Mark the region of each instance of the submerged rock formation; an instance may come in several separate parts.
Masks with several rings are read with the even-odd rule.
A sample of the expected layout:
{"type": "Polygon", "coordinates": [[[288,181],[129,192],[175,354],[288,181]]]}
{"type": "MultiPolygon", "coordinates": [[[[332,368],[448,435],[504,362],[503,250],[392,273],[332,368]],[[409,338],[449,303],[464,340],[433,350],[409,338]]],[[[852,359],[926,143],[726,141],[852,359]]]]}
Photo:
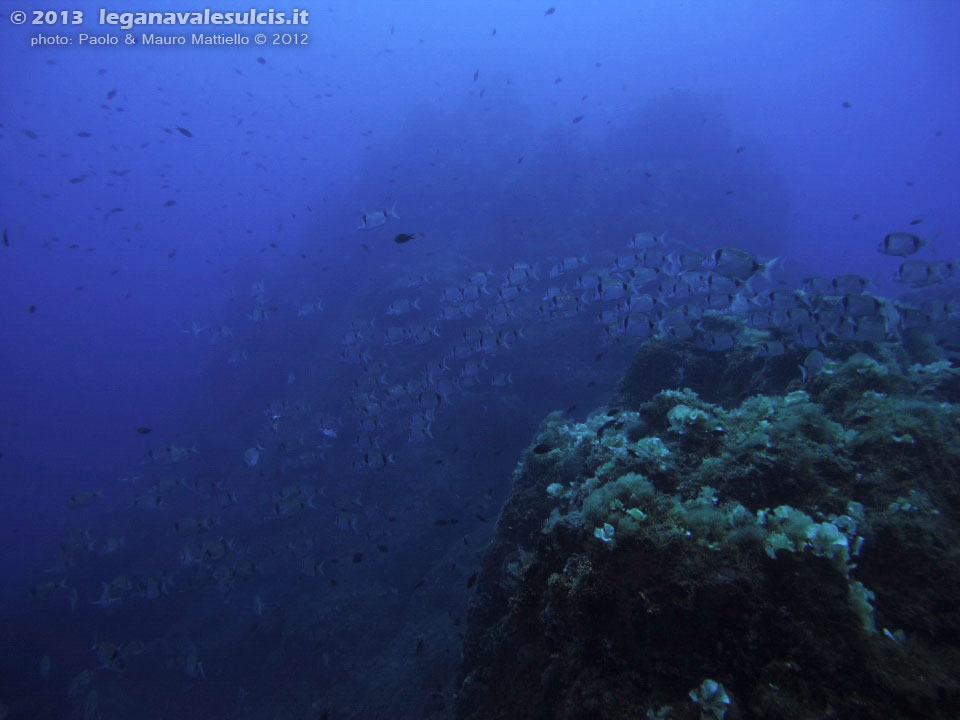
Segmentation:
{"type": "Polygon", "coordinates": [[[609,405],[577,423],[557,413],[547,417],[514,473],[514,486],[484,558],[470,615],[456,715],[457,720],[620,718],[956,718],[960,713],[960,408],[960,371],[946,363],[914,364],[897,346],[838,347],[820,372],[802,382],[797,368],[803,357],[757,358],[756,348],[740,345],[724,357],[662,342],[642,347],[609,405]],[[684,389],[663,390],[680,372],[684,389]]]}

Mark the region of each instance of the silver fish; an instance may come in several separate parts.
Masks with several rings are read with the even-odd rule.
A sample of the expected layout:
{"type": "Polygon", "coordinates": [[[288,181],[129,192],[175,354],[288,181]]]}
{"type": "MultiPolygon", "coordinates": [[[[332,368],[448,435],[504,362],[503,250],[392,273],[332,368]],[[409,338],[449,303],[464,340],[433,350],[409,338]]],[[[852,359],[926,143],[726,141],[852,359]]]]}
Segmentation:
{"type": "Polygon", "coordinates": [[[408,313],[413,309],[420,310],[419,299],[412,300],[412,302],[406,299],[398,298],[391,302],[386,312],[387,315],[399,315],[408,313]]]}
{"type": "Polygon", "coordinates": [[[314,302],[305,302],[301,304],[297,312],[297,317],[304,317],[323,310],[321,299],[314,302]]]}
{"type": "Polygon", "coordinates": [[[836,277],[831,284],[833,290],[836,294],[841,295],[860,294],[869,286],[870,281],[862,276],[853,274],[849,274],[836,277]]]}
{"type": "Polygon", "coordinates": [[[770,272],[779,261],[779,257],[761,264],[752,254],[739,248],[731,247],[724,247],[714,251],[704,263],[704,267],[712,269],[718,274],[731,278],[746,280],[758,274],[765,278],[769,277],[770,272]]]}
{"type": "Polygon", "coordinates": [[[802,377],[802,382],[804,382],[820,373],[824,368],[827,360],[821,351],[814,349],[807,355],[799,369],[800,369],[802,377]]]}
{"type": "Polygon", "coordinates": [[[254,467],[258,463],[260,455],[260,451],[264,449],[262,447],[258,442],[256,447],[251,447],[246,449],[243,454],[243,462],[249,467],[254,467]]]}
{"type": "Polygon", "coordinates": [[[736,341],[735,337],[732,333],[726,332],[708,332],[703,334],[699,346],[711,352],[721,352],[729,349],[733,347],[736,341]]]}
{"type": "Polygon", "coordinates": [[[666,232],[662,233],[659,237],[651,233],[639,232],[634,234],[628,243],[627,248],[641,249],[665,246],[666,232]]]}
{"type": "Polygon", "coordinates": [[[406,337],[404,328],[397,326],[391,326],[384,331],[383,340],[384,345],[396,345],[402,343],[406,337]]]}
{"type": "Polygon", "coordinates": [[[784,355],[786,352],[786,346],[782,341],[776,340],[772,340],[760,344],[758,347],[758,357],[776,357],[784,355]]]}
{"type": "Polygon", "coordinates": [[[878,252],[883,254],[904,257],[915,253],[925,246],[929,244],[928,240],[919,237],[910,233],[902,232],[894,232],[885,236],[878,246],[878,252]]]}
{"type": "Polygon", "coordinates": [[[882,307],[881,301],[869,294],[855,294],[843,296],[841,303],[846,315],[856,317],[873,316],[878,314],[882,307]]]}
{"type": "Polygon", "coordinates": [[[902,263],[893,277],[895,281],[911,285],[915,287],[922,287],[941,282],[953,276],[956,267],[954,263],[941,261],[930,263],[919,260],[909,260],[902,263]]]}
{"type": "Polygon", "coordinates": [[[126,663],[120,648],[107,640],[102,642],[95,642],[91,648],[95,653],[100,664],[97,669],[120,671],[126,670],[126,663]]]}
{"type": "Polygon", "coordinates": [[[551,279],[558,277],[564,273],[577,268],[582,265],[586,264],[586,257],[569,256],[555,264],[551,269],[549,275],[551,279]]]}
{"type": "Polygon", "coordinates": [[[384,209],[373,210],[363,213],[360,224],[357,229],[360,230],[373,230],[386,224],[388,217],[400,218],[395,211],[395,205],[388,210],[384,209]]]}

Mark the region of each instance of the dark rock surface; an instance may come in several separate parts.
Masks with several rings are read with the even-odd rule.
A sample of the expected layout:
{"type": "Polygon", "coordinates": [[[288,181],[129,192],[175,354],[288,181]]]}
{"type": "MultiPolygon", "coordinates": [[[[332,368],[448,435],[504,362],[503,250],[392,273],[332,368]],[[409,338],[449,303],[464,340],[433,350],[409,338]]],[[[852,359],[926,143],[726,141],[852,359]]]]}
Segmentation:
{"type": "Polygon", "coordinates": [[[655,718],[957,718],[960,710],[960,409],[954,404],[960,373],[945,363],[913,365],[897,347],[839,348],[823,372],[801,384],[796,367],[803,357],[757,358],[755,350],[741,345],[725,356],[652,342],[640,350],[611,402],[579,424],[558,414],[548,415],[514,473],[513,488],[483,561],[465,637],[462,682],[455,705],[457,720],[655,718]],[[711,705],[695,692],[706,679],[720,683],[730,702],[711,705]]]}

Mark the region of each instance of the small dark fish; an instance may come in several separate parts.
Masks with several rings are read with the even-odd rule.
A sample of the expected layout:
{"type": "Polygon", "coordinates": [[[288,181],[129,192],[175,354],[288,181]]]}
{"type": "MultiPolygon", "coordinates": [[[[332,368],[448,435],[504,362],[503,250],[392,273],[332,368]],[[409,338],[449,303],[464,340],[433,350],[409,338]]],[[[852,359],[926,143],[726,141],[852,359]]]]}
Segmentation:
{"type": "Polygon", "coordinates": [[[30,313],[34,313],[36,309],[36,306],[34,305],[30,305],[28,308],[28,312],[30,313]]]}
{"type": "Polygon", "coordinates": [[[736,149],[736,153],[741,153],[745,150],[745,146],[740,146],[736,149]]]}
{"type": "Polygon", "coordinates": [[[598,362],[603,359],[603,358],[605,354],[605,350],[600,350],[595,357],[594,362],[598,362]]]}
{"type": "Polygon", "coordinates": [[[381,553],[387,553],[390,551],[389,550],[388,546],[384,545],[378,545],[377,548],[381,553]]]}
{"type": "Polygon", "coordinates": [[[583,118],[585,116],[580,115],[573,118],[572,123],[575,124],[579,123],[583,118]]]}
{"type": "Polygon", "coordinates": [[[191,132],[187,129],[180,126],[177,126],[177,130],[182,134],[187,137],[191,137],[193,136],[191,132]]]}
{"type": "Polygon", "coordinates": [[[362,562],[363,556],[362,552],[356,552],[353,556],[352,560],[354,564],[358,564],[362,562]]]}
{"type": "Polygon", "coordinates": [[[398,244],[403,244],[408,242],[416,237],[419,233],[412,233],[408,234],[404,233],[399,233],[394,238],[394,242],[398,244]]]}
{"type": "Polygon", "coordinates": [[[487,519],[482,515],[478,513],[474,516],[481,522],[486,523],[487,519]]]}
{"type": "Polygon", "coordinates": [[[415,652],[416,655],[421,655],[424,649],[424,642],[421,638],[417,642],[415,652]]]}
{"type": "Polygon", "coordinates": [[[619,421],[615,418],[605,422],[597,431],[597,436],[598,440],[601,440],[603,435],[606,430],[617,425],[619,421]]]}
{"type": "Polygon", "coordinates": [[[860,213],[856,213],[852,216],[852,220],[854,221],[856,221],[861,217],[860,213]]]}
{"type": "Polygon", "coordinates": [[[439,519],[435,520],[434,525],[439,527],[446,526],[449,524],[447,520],[442,519],[439,519]]]}
{"type": "Polygon", "coordinates": [[[479,70],[475,70],[474,74],[473,75],[473,80],[475,83],[478,79],[479,74],[479,70]]]}
{"type": "Polygon", "coordinates": [[[494,36],[496,35],[496,29],[495,27],[492,31],[491,35],[494,36]]]}
{"type": "Polygon", "coordinates": [[[258,63],[262,64],[266,64],[266,60],[262,57],[258,57],[257,60],[258,63]]]}
{"type": "Polygon", "coordinates": [[[85,179],[85,175],[81,175],[73,178],[70,178],[69,182],[72,184],[76,184],[81,182],[85,179]]]}
{"type": "Polygon", "coordinates": [[[177,201],[170,199],[172,200],[169,200],[164,203],[164,207],[170,207],[175,205],[177,201]]]}
{"type": "Polygon", "coordinates": [[[473,587],[477,579],[478,575],[478,571],[474,571],[470,576],[467,581],[467,590],[473,587]]]}
{"type": "Polygon", "coordinates": [[[924,221],[921,219],[915,219],[910,222],[910,225],[918,225],[922,223],[924,221]]]}
{"type": "Polygon", "coordinates": [[[517,162],[518,164],[522,164],[524,160],[524,156],[521,155],[518,159],[517,162]]]}
{"type": "Polygon", "coordinates": [[[7,247],[9,247],[9,241],[7,228],[4,228],[2,235],[2,244],[7,247]]]}
{"type": "Polygon", "coordinates": [[[364,243],[361,243],[361,247],[368,253],[370,253],[372,252],[370,248],[364,243]]]}
{"type": "Polygon", "coordinates": [[[577,410],[578,406],[579,405],[575,404],[569,407],[565,410],[565,414],[571,414],[577,410]]]}
{"type": "Polygon", "coordinates": [[[145,435],[145,434],[149,434],[153,431],[150,427],[141,426],[137,428],[137,433],[145,435]]]}
{"type": "Polygon", "coordinates": [[[911,181],[905,181],[905,186],[909,187],[913,187],[914,183],[911,181]]]}
{"type": "Polygon", "coordinates": [[[848,109],[852,107],[851,103],[845,101],[845,102],[842,103],[842,107],[846,109],[848,109]]]}
{"type": "Polygon", "coordinates": [[[545,16],[549,16],[555,13],[555,8],[553,7],[549,7],[544,13],[545,16]]]}
{"type": "Polygon", "coordinates": [[[106,95],[106,99],[112,99],[117,93],[117,89],[111,89],[106,95]]]}
{"type": "Polygon", "coordinates": [[[85,131],[80,131],[76,133],[78,137],[90,137],[92,133],[85,131]]]}
{"type": "Polygon", "coordinates": [[[595,380],[591,380],[587,383],[586,387],[589,388],[593,387],[596,385],[596,381],[595,380]]]}
{"type": "Polygon", "coordinates": [[[563,77],[558,77],[553,80],[554,84],[558,84],[561,82],[562,82],[563,77]]]}
{"type": "Polygon", "coordinates": [[[176,250],[173,250],[168,253],[168,258],[172,258],[175,256],[176,250]]]}
{"type": "Polygon", "coordinates": [[[544,443],[540,443],[533,448],[533,452],[536,454],[544,454],[550,452],[553,448],[548,444],[544,443]]]}
{"type": "Polygon", "coordinates": [[[269,245],[270,247],[275,249],[279,247],[277,243],[274,242],[270,242],[269,245]]]}

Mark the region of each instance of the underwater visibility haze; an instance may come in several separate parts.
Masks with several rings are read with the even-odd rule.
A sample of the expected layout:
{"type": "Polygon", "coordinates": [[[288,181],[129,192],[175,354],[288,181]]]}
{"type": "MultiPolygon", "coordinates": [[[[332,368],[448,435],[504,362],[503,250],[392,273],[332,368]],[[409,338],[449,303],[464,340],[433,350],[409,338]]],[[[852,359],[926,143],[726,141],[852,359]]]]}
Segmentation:
{"type": "Polygon", "coordinates": [[[237,25],[210,25],[181,2],[112,9],[81,3],[82,15],[4,11],[0,40],[0,720],[86,718],[372,719],[377,718],[954,718],[960,716],[960,64],[960,4],[943,0],[895,1],[385,2],[355,1],[260,9],[237,25]]]}

